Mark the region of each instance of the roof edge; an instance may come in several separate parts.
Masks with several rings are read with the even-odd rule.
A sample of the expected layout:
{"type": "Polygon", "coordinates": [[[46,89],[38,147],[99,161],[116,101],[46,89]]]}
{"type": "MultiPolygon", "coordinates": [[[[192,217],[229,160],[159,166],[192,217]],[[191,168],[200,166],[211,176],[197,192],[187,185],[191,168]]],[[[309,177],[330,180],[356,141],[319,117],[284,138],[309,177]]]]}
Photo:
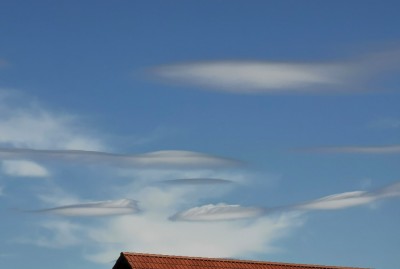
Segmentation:
{"type": "Polygon", "coordinates": [[[314,264],[303,264],[283,262],[264,261],[254,260],[239,259],[229,258],[204,257],[196,256],[184,256],[178,255],[156,254],[149,253],[131,252],[121,252],[121,255],[134,255],[141,256],[156,257],[163,258],[186,259],[192,260],[215,261],[223,262],[244,263],[251,264],[282,265],[286,265],[299,268],[306,267],[313,267],[317,268],[326,267],[322,269],[370,269],[372,268],[359,267],[337,266],[324,265],[314,264]]]}

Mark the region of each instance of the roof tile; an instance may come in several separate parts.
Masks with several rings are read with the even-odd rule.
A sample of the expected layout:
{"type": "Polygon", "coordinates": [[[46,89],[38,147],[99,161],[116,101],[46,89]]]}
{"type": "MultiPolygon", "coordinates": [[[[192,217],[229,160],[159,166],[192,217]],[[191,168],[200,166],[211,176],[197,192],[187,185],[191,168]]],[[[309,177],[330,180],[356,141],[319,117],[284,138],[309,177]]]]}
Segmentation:
{"type": "Polygon", "coordinates": [[[326,266],[324,265],[298,264],[273,262],[263,261],[241,260],[214,258],[188,257],[180,256],[163,255],[153,254],[137,253],[123,252],[117,262],[113,269],[124,269],[118,267],[120,259],[125,259],[128,263],[131,269],[358,269],[353,267],[326,266]]]}

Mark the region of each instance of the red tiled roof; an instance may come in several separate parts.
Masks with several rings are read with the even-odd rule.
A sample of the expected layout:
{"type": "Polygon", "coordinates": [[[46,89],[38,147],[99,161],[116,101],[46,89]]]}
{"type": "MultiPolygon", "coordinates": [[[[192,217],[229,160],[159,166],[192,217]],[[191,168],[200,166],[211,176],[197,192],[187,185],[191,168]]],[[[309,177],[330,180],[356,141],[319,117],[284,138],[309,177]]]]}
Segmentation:
{"type": "Polygon", "coordinates": [[[165,255],[151,254],[138,253],[122,252],[113,269],[361,269],[363,268],[346,267],[330,266],[318,265],[300,264],[273,262],[244,260],[213,258],[190,257],[165,255]]]}

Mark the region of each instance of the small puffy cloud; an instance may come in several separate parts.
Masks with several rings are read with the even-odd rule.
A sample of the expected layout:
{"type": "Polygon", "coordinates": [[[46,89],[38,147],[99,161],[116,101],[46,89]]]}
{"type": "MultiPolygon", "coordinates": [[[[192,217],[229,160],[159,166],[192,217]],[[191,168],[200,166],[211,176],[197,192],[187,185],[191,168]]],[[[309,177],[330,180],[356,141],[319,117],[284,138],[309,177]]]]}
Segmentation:
{"type": "Polygon", "coordinates": [[[4,160],[6,161],[2,161],[1,168],[3,172],[4,173],[10,176],[19,177],[48,177],[49,173],[46,168],[32,161],[26,160],[4,160]]]}
{"type": "Polygon", "coordinates": [[[128,199],[119,199],[121,200],[100,201],[70,205],[39,210],[33,211],[27,211],[29,212],[44,213],[48,213],[66,216],[94,217],[100,216],[121,215],[138,213],[140,211],[138,205],[136,201],[128,199]]]}
{"type": "Polygon", "coordinates": [[[389,145],[387,146],[344,146],[324,147],[320,147],[307,149],[306,151],[314,152],[319,153],[344,153],[365,154],[399,154],[400,152],[400,145],[389,145]]]}
{"type": "Polygon", "coordinates": [[[318,88],[319,90],[334,86],[340,86],[345,84],[348,75],[353,71],[351,65],[323,63],[294,63],[264,62],[218,61],[213,62],[205,62],[170,65],[163,66],[155,68],[154,72],[159,77],[173,81],[209,87],[222,91],[247,93],[278,92],[286,91],[291,92],[300,92],[318,88]]]}
{"type": "Polygon", "coordinates": [[[239,205],[230,205],[222,203],[215,205],[211,204],[198,207],[195,207],[185,211],[179,212],[174,215],[170,217],[170,220],[179,221],[213,221],[232,220],[252,218],[259,217],[265,214],[265,209],[257,207],[243,207],[239,205]]]}

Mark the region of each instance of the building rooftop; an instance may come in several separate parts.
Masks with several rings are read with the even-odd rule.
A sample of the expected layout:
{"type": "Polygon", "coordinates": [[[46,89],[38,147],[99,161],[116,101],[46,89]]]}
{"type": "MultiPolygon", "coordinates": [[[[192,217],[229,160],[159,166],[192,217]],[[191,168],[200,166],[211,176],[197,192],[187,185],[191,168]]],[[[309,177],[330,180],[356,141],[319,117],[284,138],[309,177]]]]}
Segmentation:
{"type": "Polygon", "coordinates": [[[219,258],[188,257],[184,256],[178,256],[153,254],[122,252],[113,269],[366,269],[364,268],[319,265],[303,264],[285,263],[264,261],[242,260],[219,258]]]}

